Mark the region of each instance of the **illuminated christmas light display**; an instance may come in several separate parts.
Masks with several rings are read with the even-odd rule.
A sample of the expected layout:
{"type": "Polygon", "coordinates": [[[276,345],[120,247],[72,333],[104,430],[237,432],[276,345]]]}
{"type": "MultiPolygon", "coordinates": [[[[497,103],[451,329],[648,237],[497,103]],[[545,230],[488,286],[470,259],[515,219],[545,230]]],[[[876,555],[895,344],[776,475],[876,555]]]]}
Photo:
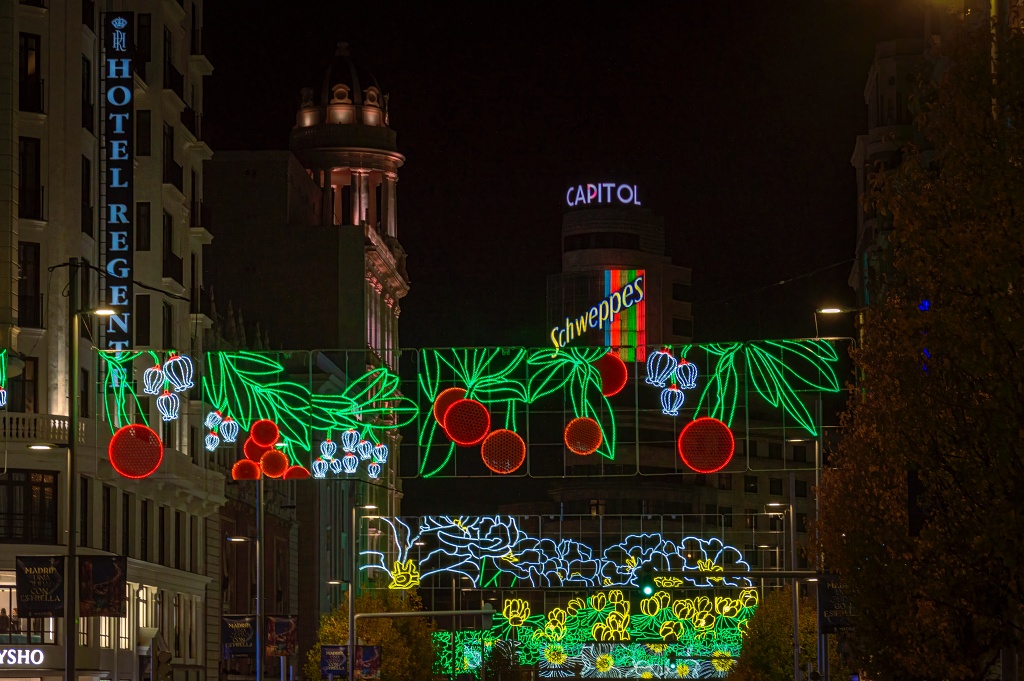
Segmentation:
{"type": "Polygon", "coordinates": [[[376,549],[363,551],[361,569],[383,570],[394,579],[387,557],[393,554],[402,563],[414,558],[421,578],[442,574],[465,577],[472,588],[494,588],[511,585],[539,588],[591,588],[636,587],[637,571],[649,566],[656,572],[671,572],[682,576],[688,586],[695,588],[709,588],[713,586],[745,587],[752,584],[748,578],[731,576],[711,579],[699,575],[687,576],[686,571],[711,572],[727,564],[734,570],[750,570],[740,550],[724,544],[717,538],[705,539],[693,536],[666,537],[656,532],[629,535],[611,546],[595,548],[572,538],[553,539],[533,536],[521,528],[516,516],[425,516],[414,520],[382,517],[391,547],[390,551],[376,549]]]}
{"type": "Polygon", "coordinates": [[[667,427],[682,429],[692,420],[711,416],[731,428],[736,420],[738,437],[750,437],[752,410],[758,414],[757,429],[773,438],[788,439],[787,430],[798,429],[814,437],[818,431],[813,404],[822,393],[839,391],[837,343],[818,339],[720,343],[645,350],[643,362],[623,363],[605,347],[521,348],[449,348],[415,351],[408,366],[415,366],[406,383],[385,367],[343,377],[334,394],[312,386],[312,378],[302,375],[317,363],[310,353],[207,352],[199,365],[174,352],[103,352],[98,393],[111,432],[127,424],[174,416],[173,402],[164,393],[179,395],[178,414],[185,413],[189,393],[175,393],[175,386],[201,382],[207,432],[218,436],[221,446],[266,419],[280,427],[280,446],[292,465],[311,467],[322,443],[338,433],[337,449],[361,458],[357,473],[364,474],[369,463],[389,464],[378,445],[395,442],[391,436],[402,429],[403,453],[419,476],[569,474],[574,450],[565,445],[563,471],[549,467],[558,439],[550,424],[590,418],[601,434],[595,455],[621,465],[639,464],[652,443],[640,439],[649,431],[632,427],[643,414],[666,413],[679,422],[667,427]],[[517,465],[519,446],[502,453],[508,463],[490,459],[499,452],[482,444],[491,433],[503,430],[518,434],[528,455],[517,465]],[[164,377],[156,400],[150,401],[144,392],[146,372],[158,379],[157,366],[164,377]],[[645,397],[646,381],[666,380],[656,396],[645,397]],[[630,423],[628,440],[620,442],[617,422],[630,423]],[[545,464],[531,465],[530,454],[545,451],[545,464]],[[671,388],[673,383],[684,396],[683,403],[671,388]],[[614,393],[622,374],[626,385],[614,393]],[[453,405],[462,405],[448,418],[453,405]]]}
{"type": "Polygon", "coordinates": [[[698,375],[698,370],[696,364],[690,362],[684,358],[681,358],[675,370],[675,379],[678,383],[681,390],[691,390],[696,388],[696,383],[698,375]]]}
{"type": "Polygon", "coordinates": [[[145,370],[143,375],[144,389],[144,393],[151,395],[160,395],[163,389],[165,378],[164,373],[158,364],[145,370]]]}
{"type": "Polygon", "coordinates": [[[374,461],[380,464],[386,464],[388,460],[390,451],[387,445],[379,442],[373,449],[373,457],[374,461]]]}
{"type": "Polygon", "coordinates": [[[338,448],[337,444],[331,440],[328,439],[320,443],[320,457],[325,460],[329,460],[333,459],[337,452],[338,448]]]}
{"type": "Polygon", "coordinates": [[[677,446],[679,455],[687,466],[696,472],[704,474],[717,472],[726,466],[732,458],[735,448],[735,442],[731,430],[722,422],[714,418],[704,417],[691,422],[684,427],[678,439],[677,446]]]}
{"type": "Polygon", "coordinates": [[[328,471],[329,463],[321,459],[317,459],[312,462],[312,477],[316,479],[325,479],[328,471]]]}
{"type": "Polygon", "coordinates": [[[166,390],[157,398],[157,407],[164,421],[171,421],[178,418],[180,406],[180,399],[178,395],[166,390]]]}
{"type": "Polygon", "coordinates": [[[684,404],[685,398],[684,392],[674,385],[670,386],[662,390],[660,399],[662,407],[662,411],[664,415],[676,417],[684,404]]]}
{"type": "Polygon", "coordinates": [[[193,364],[191,358],[186,355],[172,354],[163,365],[163,373],[165,378],[170,384],[175,392],[183,392],[194,386],[193,380],[194,370],[193,364]]]}
{"type": "Polygon", "coordinates": [[[223,437],[224,442],[231,443],[235,442],[240,431],[238,423],[229,417],[223,419],[219,426],[220,435],[223,437]]]}
{"type": "MultiPolygon", "coordinates": [[[[357,456],[350,452],[345,455],[340,461],[341,467],[346,474],[353,474],[357,472],[360,460],[357,456]]],[[[341,472],[332,465],[332,471],[336,473],[341,472]]]]}
{"type": "Polygon", "coordinates": [[[368,465],[367,471],[368,475],[371,479],[375,479],[379,478],[382,470],[380,464],[373,462],[368,465]]]}
{"type": "Polygon", "coordinates": [[[164,453],[163,443],[157,433],[147,426],[139,424],[132,424],[121,428],[114,433],[108,445],[108,458],[112,466],[119,475],[131,479],[141,479],[152,475],[160,466],[164,453]]]}
{"type": "Polygon", "coordinates": [[[753,587],[717,591],[711,596],[680,597],[661,590],[639,602],[640,612],[632,612],[632,603],[621,590],[613,589],[571,599],[565,607],[554,607],[546,612],[532,613],[526,599],[506,598],[488,631],[435,632],[435,674],[466,673],[478,676],[482,660],[490,660],[499,652],[522,667],[537,667],[541,678],[576,677],[637,678],[718,678],[726,676],[741,653],[744,632],[758,605],[758,593],[753,587]]]}
{"type": "Polygon", "coordinates": [[[649,355],[646,364],[646,375],[645,382],[656,387],[664,387],[666,382],[672,377],[678,365],[670,350],[666,349],[659,349],[649,355]]]}
{"type": "Polygon", "coordinates": [[[215,433],[211,432],[205,436],[205,447],[208,451],[212,452],[216,450],[220,443],[220,437],[215,433]]]}
{"type": "Polygon", "coordinates": [[[6,388],[5,389],[7,374],[7,349],[0,349],[0,409],[6,407],[8,399],[6,388]]]}

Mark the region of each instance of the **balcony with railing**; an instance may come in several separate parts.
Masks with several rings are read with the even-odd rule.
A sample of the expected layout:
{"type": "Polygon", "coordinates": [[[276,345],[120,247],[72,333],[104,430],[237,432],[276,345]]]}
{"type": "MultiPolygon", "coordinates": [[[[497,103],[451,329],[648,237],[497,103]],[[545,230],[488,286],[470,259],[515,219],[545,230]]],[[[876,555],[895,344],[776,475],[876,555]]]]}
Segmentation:
{"type": "Polygon", "coordinates": [[[171,63],[165,63],[164,68],[163,85],[164,89],[173,91],[184,104],[184,76],[171,63]]]}
{"type": "Polygon", "coordinates": [[[183,266],[183,259],[171,252],[164,252],[162,273],[163,279],[169,279],[176,282],[180,285],[184,286],[183,266]]]}
{"type": "Polygon", "coordinates": [[[45,79],[38,78],[22,80],[19,84],[19,110],[24,112],[39,113],[45,113],[44,104],[44,89],[45,79]]]}
{"type": "Polygon", "coordinates": [[[179,192],[183,193],[184,183],[183,167],[170,159],[165,159],[163,170],[163,183],[174,186],[179,192]]]}

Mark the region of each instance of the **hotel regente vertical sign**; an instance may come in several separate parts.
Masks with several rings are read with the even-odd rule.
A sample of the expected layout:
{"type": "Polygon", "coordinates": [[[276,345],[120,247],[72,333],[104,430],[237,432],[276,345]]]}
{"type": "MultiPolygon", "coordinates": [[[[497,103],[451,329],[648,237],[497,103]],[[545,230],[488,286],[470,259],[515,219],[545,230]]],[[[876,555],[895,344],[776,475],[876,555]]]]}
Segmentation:
{"type": "Polygon", "coordinates": [[[116,312],[109,317],[105,335],[107,349],[124,350],[132,345],[133,340],[134,196],[133,162],[134,158],[134,89],[133,64],[135,55],[134,12],[109,12],[104,14],[102,77],[102,98],[104,109],[104,131],[103,152],[105,165],[101,195],[105,196],[103,215],[105,230],[102,252],[106,286],[106,304],[116,312]]]}

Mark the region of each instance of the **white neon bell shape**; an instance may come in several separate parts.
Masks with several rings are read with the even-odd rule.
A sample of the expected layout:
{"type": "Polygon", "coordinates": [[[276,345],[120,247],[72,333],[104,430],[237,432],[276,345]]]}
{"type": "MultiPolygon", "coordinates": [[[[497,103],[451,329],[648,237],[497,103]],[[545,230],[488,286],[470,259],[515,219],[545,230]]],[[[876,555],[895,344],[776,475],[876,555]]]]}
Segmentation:
{"type": "Polygon", "coordinates": [[[346,430],[342,435],[342,450],[345,452],[354,452],[359,441],[359,433],[355,430],[346,430]]]}
{"type": "Polygon", "coordinates": [[[677,366],[677,362],[669,350],[663,349],[654,352],[649,355],[646,364],[647,375],[645,381],[649,384],[658,387],[664,387],[666,382],[670,379],[677,366]]]}
{"type": "Polygon", "coordinates": [[[229,417],[221,422],[219,430],[222,437],[225,442],[231,443],[235,442],[240,430],[238,423],[229,417]]]}
{"type": "Polygon", "coordinates": [[[152,395],[160,395],[164,380],[164,374],[159,365],[156,365],[145,370],[143,375],[144,393],[152,395]]]}

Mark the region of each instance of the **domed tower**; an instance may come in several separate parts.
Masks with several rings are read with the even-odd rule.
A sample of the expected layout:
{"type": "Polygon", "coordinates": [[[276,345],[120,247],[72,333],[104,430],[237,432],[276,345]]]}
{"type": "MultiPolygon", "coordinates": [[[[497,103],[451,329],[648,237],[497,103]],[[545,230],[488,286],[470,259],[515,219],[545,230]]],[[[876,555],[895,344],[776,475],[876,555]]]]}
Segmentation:
{"type": "Polygon", "coordinates": [[[350,347],[361,347],[363,342],[390,366],[398,345],[397,324],[400,299],[408,293],[409,285],[405,264],[405,253],[397,238],[397,212],[396,191],[398,171],[406,159],[397,150],[395,131],[389,127],[388,96],[382,92],[373,75],[353,61],[346,43],[339,43],[319,91],[304,87],[295,127],[291,130],[289,147],[322,192],[321,224],[357,227],[363,234],[365,250],[365,324],[353,319],[343,326],[340,338],[350,347]]]}

